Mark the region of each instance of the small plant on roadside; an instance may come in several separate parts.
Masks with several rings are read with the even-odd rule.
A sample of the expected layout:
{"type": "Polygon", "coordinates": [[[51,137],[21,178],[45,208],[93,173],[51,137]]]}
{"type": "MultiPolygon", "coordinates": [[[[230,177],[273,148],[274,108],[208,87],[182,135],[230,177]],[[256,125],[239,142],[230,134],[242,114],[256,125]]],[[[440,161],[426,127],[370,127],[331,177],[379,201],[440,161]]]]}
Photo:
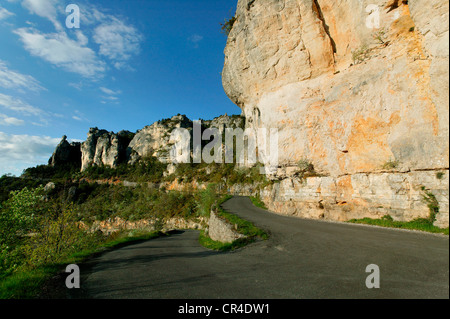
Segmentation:
{"type": "Polygon", "coordinates": [[[430,212],[428,219],[431,223],[434,223],[436,219],[436,216],[439,212],[440,206],[439,208],[439,203],[435,195],[429,190],[424,186],[420,186],[423,193],[422,196],[423,201],[426,203],[428,208],[430,212]]]}

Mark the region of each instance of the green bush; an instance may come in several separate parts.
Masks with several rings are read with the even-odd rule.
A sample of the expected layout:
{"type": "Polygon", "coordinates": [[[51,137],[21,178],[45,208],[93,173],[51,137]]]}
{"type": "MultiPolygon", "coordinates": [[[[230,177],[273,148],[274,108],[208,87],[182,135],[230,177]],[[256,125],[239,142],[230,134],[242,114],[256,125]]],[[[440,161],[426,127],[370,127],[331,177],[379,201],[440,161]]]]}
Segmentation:
{"type": "Polygon", "coordinates": [[[223,33],[228,36],[232,29],[234,24],[237,20],[238,19],[234,16],[229,19],[225,19],[224,23],[221,23],[221,29],[222,33],[223,33]]]}
{"type": "Polygon", "coordinates": [[[209,184],[206,189],[199,192],[198,193],[196,197],[196,209],[199,215],[202,216],[209,216],[212,208],[214,204],[216,204],[219,198],[218,197],[217,192],[217,188],[216,184],[209,184]]]}
{"type": "Polygon", "coordinates": [[[24,247],[26,257],[26,264],[28,268],[34,268],[46,264],[57,263],[74,253],[95,245],[98,239],[94,234],[88,234],[83,230],[78,222],[78,216],[77,212],[72,205],[68,206],[60,206],[56,205],[49,212],[40,218],[34,234],[28,239],[24,247]]]}

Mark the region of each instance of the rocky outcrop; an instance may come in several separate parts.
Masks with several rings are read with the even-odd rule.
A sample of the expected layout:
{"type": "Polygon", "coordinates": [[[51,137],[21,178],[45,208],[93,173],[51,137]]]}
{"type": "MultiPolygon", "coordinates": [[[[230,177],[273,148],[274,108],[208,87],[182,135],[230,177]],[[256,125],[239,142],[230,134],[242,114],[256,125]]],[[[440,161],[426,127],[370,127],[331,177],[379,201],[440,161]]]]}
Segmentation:
{"type": "Polygon", "coordinates": [[[204,121],[202,123],[204,127],[209,128],[215,128],[219,129],[220,133],[223,134],[226,128],[234,129],[239,128],[245,129],[245,119],[243,116],[237,115],[229,116],[226,114],[221,116],[220,116],[212,120],[204,121]]]}
{"type": "Polygon", "coordinates": [[[53,167],[72,165],[76,167],[80,167],[81,163],[81,143],[75,142],[69,143],[67,140],[67,136],[63,135],[61,142],[57,146],[52,156],[49,160],[48,164],[53,167]]]}
{"type": "Polygon", "coordinates": [[[118,133],[110,132],[96,128],[91,128],[86,141],[82,143],[81,147],[82,157],[81,155],[82,171],[93,165],[101,166],[103,165],[111,167],[116,167],[121,163],[127,162],[129,154],[129,144],[134,134],[127,131],[122,131],[118,133]]]}
{"type": "Polygon", "coordinates": [[[170,162],[170,150],[173,144],[170,140],[171,134],[172,131],[177,128],[183,128],[190,129],[192,132],[193,125],[192,121],[184,115],[178,115],[168,119],[159,121],[138,131],[129,145],[131,151],[130,164],[136,163],[139,159],[150,156],[158,158],[161,162],[166,163],[170,162]]]}
{"type": "Polygon", "coordinates": [[[440,219],[448,221],[448,205],[442,193],[442,183],[448,187],[449,150],[448,49],[448,1],[426,0],[394,1],[271,0],[239,0],[234,24],[228,38],[223,76],[223,85],[227,95],[243,110],[248,128],[277,128],[279,132],[279,175],[272,178],[280,180],[279,188],[266,195],[266,205],[278,212],[294,211],[297,215],[341,220],[360,216],[377,217],[383,213],[392,215],[399,219],[410,219],[425,215],[415,190],[426,184],[432,194],[440,198],[440,219]],[[303,162],[310,162],[317,177],[308,177],[306,185],[302,182],[296,182],[296,167],[303,162]],[[438,171],[445,172],[444,182],[435,178],[438,171]]]}
{"type": "MultiPolygon", "coordinates": [[[[123,162],[132,165],[147,157],[156,157],[160,162],[171,164],[172,162],[170,154],[174,143],[171,139],[171,133],[178,128],[186,128],[190,133],[192,142],[193,122],[185,115],[179,114],[171,118],[158,121],[134,133],[127,131],[122,131],[118,133],[111,132],[95,128],[90,129],[86,140],[82,143],[75,143],[69,144],[64,136],[62,142],[58,146],[49,162],[52,166],[56,163],[65,163],[72,160],[78,161],[82,171],[86,170],[89,166],[108,166],[114,168],[123,162]]],[[[227,128],[243,128],[245,125],[245,118],[238,115],[224,115],[211,120],[201,121],[201,129],[202,131],[208,128],[218,128],[221,133],[227,128]]],[[[170,165],[169,173],[173,172],[175,168],[174,165],[170,165]]]]}

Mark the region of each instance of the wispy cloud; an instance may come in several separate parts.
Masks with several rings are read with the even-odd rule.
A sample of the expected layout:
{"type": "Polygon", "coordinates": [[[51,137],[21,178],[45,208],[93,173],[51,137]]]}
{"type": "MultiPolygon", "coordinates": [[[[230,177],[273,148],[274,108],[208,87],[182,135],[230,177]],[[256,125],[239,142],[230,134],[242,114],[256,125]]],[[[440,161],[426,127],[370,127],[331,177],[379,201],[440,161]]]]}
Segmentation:
{"type": "Polygon", "coordinates": [[[77,121],[83,121],[83,122],[87,121],[87,119],[83,113],[78,110],[75,110],[74,113],[76,113],[72,116],[72,120],[73,119],[77,121]]]}
{"type": "Polygon", "coordinates": [[[19,98],[17,98],[7,95],[0,93],[0,106],[12,111],[14,111],[27,116],[31,115],[40,116],[44,115],[44,112],[40,109],[30,105],[19,98]]]}
{"type": "Polygon", "coordinates": [[[31,13],[47,19],[52,22],[55,27],[55,29],[59,31],[63,30],[62,26],[58,19],[58,0],[23,0],[22,5],[25,8],[31,13]]]}
{"type": "Polygon", "coordinates": [[[43,33],[34,27],[16,29],[15,33],[19,35],[25,49],[33,55],[41,58],[67,71],[79,74],[87,78],[95,78],[102,77],[106,73],[108,61],[112,67],[121,70],[134,70],[129,64],[129,60],[140,53],[143,36],[135,27],[117,16],[103,13],[93,5],[89,4],[79,5],[82,11],[81,20],[83,25],[88,26],[82,31],[76,30],[68,34],[62,26],[58,19],[62,9],[57,0],[23,0],[21,5],[32,13],[49,20],[54,24],[56,33],[43,33]],[[90,46],[90,38],[97,47],[90,46]]]}
{"type": "Polygon", "coordinates": [[[122,93],[120,90],[116,91],[114,91],[110,89],[104,87],[100,87],[100,90],[104,93],[110,95],[118,95],[122,93]]]}
{"type": "Polygon", "coordinates": [[[25,75],[15,71],[9,69],[4,61],[0,60],[0,87],[8,89],[27,89],[32,91],[36,91],[45,90],[36,79],[29,75],[25,75]]]}
{"type": "Polygon", "coordinates": [[[0,20],[6,19],[7,18],[15,14],[13,14],[13,13],[0,6],[0,20]]]}
{"type": "Polygon", "coordinates": [[[25,123],[23,120],[12,117],[10,117],[4,114],[0,114],[0,125],[9,126],[20,126],[24,124],[25,123]]]}
{"type": "Polygon", "coordinates": [[[199,47],[199,43],[205,38],[203,36],[196,34],[194,34],[188,38],[188,40],[192,45],[193,43],[194,48],[198,48],[199,47]]]}
{"type": "Polygon", "coordinates": [[[14,31],[19,35],[25,47],[32,55],[39,57],[56,66],[64,69],[70,72],[76,73],[88,78],[100,77],[105,72],[106,68],[105,63],[99,59],[94,51],[88,47],[84,45],[83,41],[75,41],[71,39],[64,32],[48,34],[43,34],[36,30],[31,28],[22,28],[14,31]]]}
{"type": "Polygon", "coordinates": [[[68,83],[68,85],[78,90],[79,91],[81,91],[83,87],[83,82],[74,83],[72,82],[70,83],[68,83]]]}
{"type": "Polygon", "coordinates": [[[140,47],[143,37],[139,31],[134,26],[126,24],[115,16],[106,15],[99,26],[95,28],[93,38],[95,42],[99,45],[99,54],[106,57],[112,61],[114,66],[118,69],[121,69],[127,66],[126,62],[136,55],[140,54],[140,47]]]}
{"type": "Polygon", "coordinates": [[[101,96],[103,100],[101,102],[102,104],[106,104],[109,100],[110,104],[111,102],[115,102],[115,104],[118,104],[119,102],[119,98],[120,97],[116,96],[122,94],[122,91],[119,90],[115,91],[104,87],[100,87],[100,90],[107,96],[101,96]]]}

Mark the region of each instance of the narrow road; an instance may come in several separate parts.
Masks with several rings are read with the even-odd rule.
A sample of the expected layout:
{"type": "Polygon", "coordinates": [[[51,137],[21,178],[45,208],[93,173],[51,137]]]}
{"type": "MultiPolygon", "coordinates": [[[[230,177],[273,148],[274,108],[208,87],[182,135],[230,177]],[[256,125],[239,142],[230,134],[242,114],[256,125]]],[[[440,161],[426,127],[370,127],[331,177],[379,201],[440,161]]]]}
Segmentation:
{"type": "Polygon", "coordinates": [[[180,231],[170,236],[135,244],[102,254],[81,267],[81,289],[72,297],[81,298],[110,298],[195,299],[200,298],[249,299],[272,298],[278,299],[319,298],[449,298],[449,237],[388,229],[299,219],[277,215],[255,207],[247,197],[235,197],[222,205],[226,210],[239,216],[270,232],[270,240],[257,242],[233,252],[221,253],[208,250],[199,245],[197,231],[180,231]],[[368,275],[365,271],[369,264],[379,265],[381,288],[368,290],[365,283],[368,275]]]}

